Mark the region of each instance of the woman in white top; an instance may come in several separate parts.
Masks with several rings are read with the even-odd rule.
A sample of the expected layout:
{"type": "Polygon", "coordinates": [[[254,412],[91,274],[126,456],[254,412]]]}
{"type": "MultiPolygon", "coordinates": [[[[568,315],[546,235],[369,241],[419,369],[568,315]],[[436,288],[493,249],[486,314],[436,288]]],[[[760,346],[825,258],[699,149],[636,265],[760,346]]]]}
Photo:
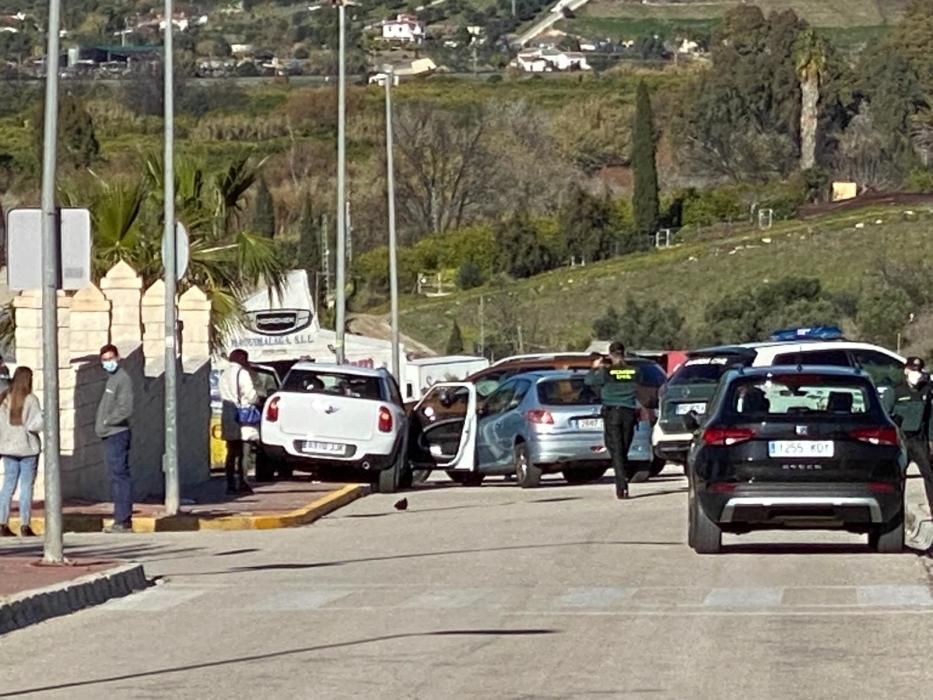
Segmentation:
{"type": "Polygon", "coordinates": [[[247,351],[237,348],[229,354],[229,365],[222,374],[219,384],[222,403],[221,424],[221,436],[226,442],[227,452],[225,464],[228,494],[253,492],[246,480],[246,471],[244,463],[244,442],[253,442],[259,439],[259,416],[258,397],[249,368],[249,361],[247,351]]]}
{"type": "Polygon", "coordinates": [[[8,525],[13,494],[19,484],[20,534],[24,537],[36,536],[30,526],[32,497],[41,445],[38,433],[43,429],[43,418],[38,399],[32,392],[33,373],[28,367],[18,367],[8,387],[0,393],[0,454],[3,464],[4,477],[0,495],[0,536],[8,537],[15,535],[8,525]]]}

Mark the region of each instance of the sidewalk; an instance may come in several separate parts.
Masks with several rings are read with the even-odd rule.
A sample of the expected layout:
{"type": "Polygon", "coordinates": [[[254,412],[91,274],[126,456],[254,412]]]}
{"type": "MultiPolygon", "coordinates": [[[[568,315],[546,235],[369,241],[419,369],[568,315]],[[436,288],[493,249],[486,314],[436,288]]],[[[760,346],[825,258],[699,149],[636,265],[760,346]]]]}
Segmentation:
{"type": "Polygon", "coordinates": [[[15,554],[16,550],[0,550],[0,635],[54,617],[63,615],[141,590],[148,585],[141,565],[129,563],[85,558],[72,560],[69,566],[44,565],[38,557],[15,554]]]}
{"type": "MultiPolygon", "coordinates": [[[[135,532],[184,531],[211,529],[233,530],[248,529],[268,529],[297,526],[307,524],[369,493],[371,487],[360,484],[325,484],[298,477],[291,480],[253,485],[254,494],[228,497],[224,477],[213,477],[208,481],[194,489],[184,489],[181,511],[177,516],[164,516],[162,501],[151,499],[134,505],[133,528],[135,532]]],[[[68,501],[63,506],[64,528],[66,532],[98,532],[112,521],[112,503],[68,501]]],[[[32,527],[40,535],[44,530],[44,505],[40,502],[33,507],[32,527]]],[[[14,510],[10,525],[16,533],[19,528],[18,513],[14,510]]]]}

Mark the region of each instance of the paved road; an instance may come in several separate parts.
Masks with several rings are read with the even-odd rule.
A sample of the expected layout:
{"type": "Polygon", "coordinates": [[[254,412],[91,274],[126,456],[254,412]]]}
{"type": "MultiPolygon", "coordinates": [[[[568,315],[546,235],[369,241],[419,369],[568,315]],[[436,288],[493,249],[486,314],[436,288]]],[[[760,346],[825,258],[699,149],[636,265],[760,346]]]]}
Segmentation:
{"type": "Polygon", "coordinates": [[[684,479],[675,475],[633,489],[636,499],[616,503],[610,485],[571,487],[556,485],[526,492],[504,482],[477,489],[435,487],[409,494],[410,510],[396,513],[393,496],[371,496],[305,529],[266,532],[161,534],[154,536],[73,536],[72,551],[142,558],[160,583],[143,593],[11,634],[0,641],[5,657],[0,670],[0,697],[73,698],[738,698],[911,698],[929,695],[929,659],[933,641],[933,601],[924,557],[871,555],[860,539],[846,535],[805,533],[737,539],[729,554],[699,558],[684,545],[684,479]]]}

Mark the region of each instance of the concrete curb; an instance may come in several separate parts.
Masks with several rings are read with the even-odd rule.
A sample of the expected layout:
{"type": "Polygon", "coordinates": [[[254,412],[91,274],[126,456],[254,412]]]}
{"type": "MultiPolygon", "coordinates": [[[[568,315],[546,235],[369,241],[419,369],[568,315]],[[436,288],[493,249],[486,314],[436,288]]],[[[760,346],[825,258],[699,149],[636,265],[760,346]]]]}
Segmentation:
{"type": "Polygon", "coordinates": [[[125,564],[106,571],[91,574],[69,581],[0,598],[0,635],[55,617],[69,614],[76,611],[103,603],[111,599],[124,596],[148,586],[141,564],[125,564]]]}
{"type": "MultiPolygon", "coordinates": [[[[230,530],[275,529],[300,526],[310,523],[371,492],[371,486],[362,484],[351,484],[329,493],[295,510],[272,514],[240,514],[216,516],[185,514],[174,516],[142,516],[133,518],[133,531],[139,533],[194,531],[201,530],[230,530]]],[[[99,532],[106,526],[112,523],[112,518],[102,515],[80,514],[66,515],[64,517],[64,531],[69,532],[99,532]]],[[[44,530],[43,518],[32,518],[32,527],[40,536],[44,530]]],[[[16,518],[12,518],[9,525],[16,531],[20,525],[16,518]]]]}

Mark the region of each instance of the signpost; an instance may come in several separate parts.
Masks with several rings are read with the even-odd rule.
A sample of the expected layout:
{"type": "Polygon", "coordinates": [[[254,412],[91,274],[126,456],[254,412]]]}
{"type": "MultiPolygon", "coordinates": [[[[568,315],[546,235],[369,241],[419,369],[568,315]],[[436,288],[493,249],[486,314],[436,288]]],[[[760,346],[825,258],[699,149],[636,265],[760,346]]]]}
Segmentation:
{"type": "MultiPolygon", "coordinates": [[[[75,290],[85,288],[91,284],[91,219],[89,209],[70,208],[53,210],[52,217],[54,246],[60,253],[55,272],[55,279],[58,289],[75,290]]],[[[8,285],[11,290],[39,289],[43,287],[42,253],[43,233],[43,214],[40,208],[18,208],[8,211],[7,234],[8,285]]]]}
{"type": "Polygon", "coordinates": [[[64,563],[61,483],[60,476],[60,442],[58,328],[57,299],[59,269],[56,208],[55,202],[57,159],[60,5],[60,0],[49,0],[47,43],[45,66],[45,89],[41,191],[42,326],[43,354],[44,444],[45,494],[44,560],[50,563],[64,563]]]}
{"type": "Polygon", "coordinates": [[[165,21],[163,70],[164,76],[164,164],[163,168],[164,202],[164,213],[163,253],[165,296],[165,349],[164,452],[163,465],[165,476],[165,514],[170,516],[178,513],[180,498],[177,445],[177,361],[176,340],[177,330],[176,307],[176,285],[178,271],[184,272],[184,267],[177,262],[177,241],[178,231],[175,218],[174,163],[173,0],[165,0],[163,16],[165,21]]]}

